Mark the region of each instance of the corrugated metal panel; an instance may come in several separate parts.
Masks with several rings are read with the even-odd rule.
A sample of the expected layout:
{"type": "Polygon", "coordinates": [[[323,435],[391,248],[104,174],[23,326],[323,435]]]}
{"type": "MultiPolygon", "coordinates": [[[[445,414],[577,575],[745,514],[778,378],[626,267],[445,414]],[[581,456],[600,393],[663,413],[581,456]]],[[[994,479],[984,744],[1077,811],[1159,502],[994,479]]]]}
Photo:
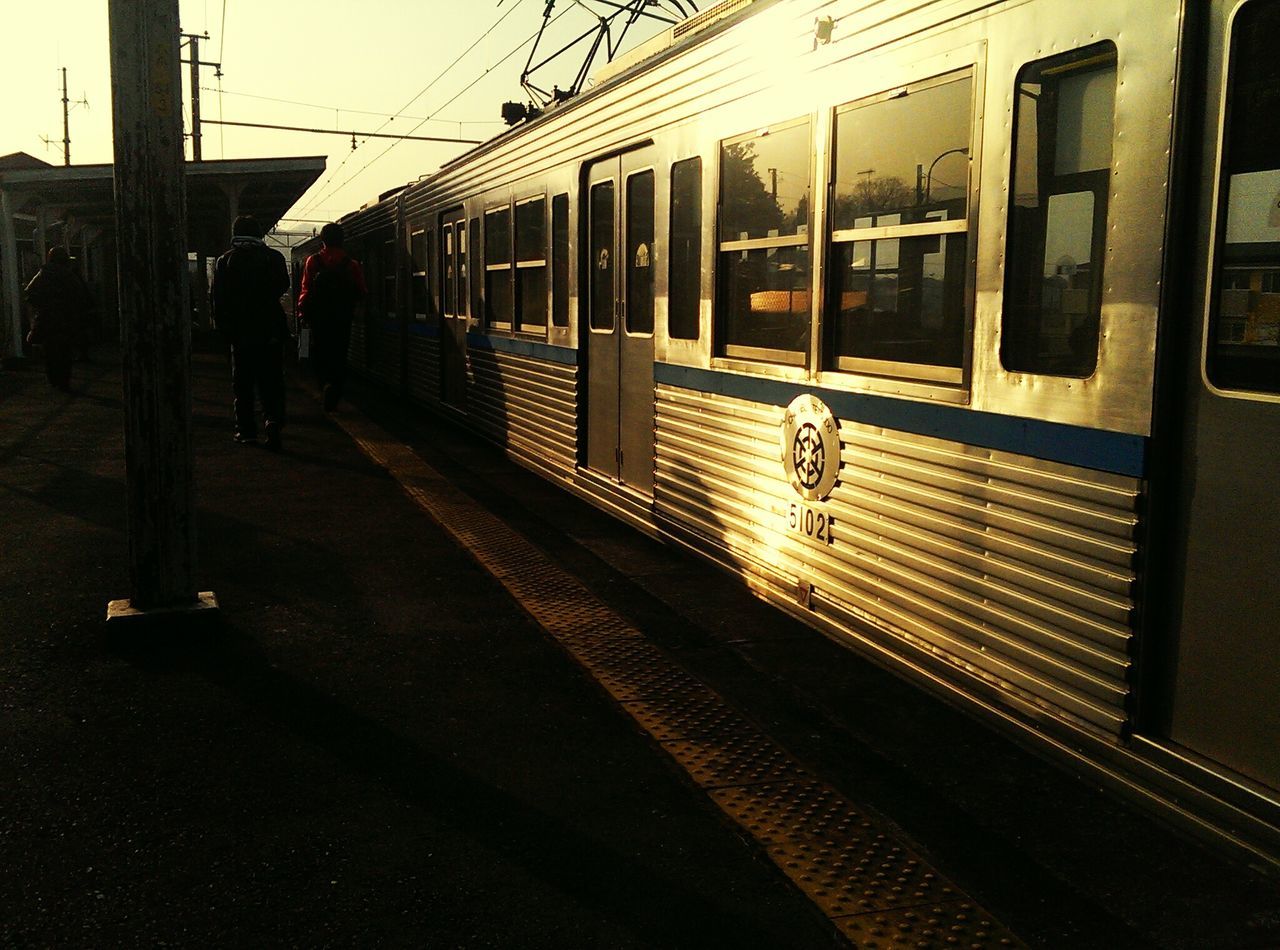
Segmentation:
{"type": "Polygon", "coordinates": [[[398,388],[401,382],[402,330],[399,324],[390,320],[379,319],[373,322],[370,327],[371,333],[367,340],[367,368],[371,376],[398,388]]]}
{"type": "Polygon", "coordinates": [[[785,479],[779,441],[782,408],[659,385],[657,405],[657,477],[655,505],[662,517],[707,537],[712,547],[727,546],[733,559],[770,564],[787,583],[812,582],[816,608],[874,624],[891,644],[893,637],[949,659],[956,668],[1018,693],[1059,714],[1115,736],[1124,727],[1132,630],[1139,483],[1134,479],[841,421],[841,477],[828,500],[813,505],[832,516],[834,543],[826,546],[786,531],[785,520],[791,502],[800,500],[785,479]]]}
{"type": "Polygon", "coordinates": [[[407,382],[409,395],[416,400],[439,404],[441,391],[440,368],[440,348],[438,338],[414,335],[410,335],[408,345],[408,378],[407,382]]]}
{"type": "Polygon", "coordinates": [[[348,351],[348,362],[351,367],[363,371],[366,366],[365,326],[362,318],[358,317],[352,321],[351,333],[348,351]]]}
{"type": "Polygon", "coordinates": [[[516,454],[565,471],[572,471],[576,461],[576,368],[491,350],[473,349],[468,352],[470,385],[466,412],[478,429],[516,454]]]}

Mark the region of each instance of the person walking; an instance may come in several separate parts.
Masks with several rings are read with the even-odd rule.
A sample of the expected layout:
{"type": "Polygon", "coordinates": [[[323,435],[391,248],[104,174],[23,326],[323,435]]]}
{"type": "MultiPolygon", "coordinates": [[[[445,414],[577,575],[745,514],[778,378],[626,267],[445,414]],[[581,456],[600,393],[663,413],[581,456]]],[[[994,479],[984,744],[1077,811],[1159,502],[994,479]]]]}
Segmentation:
{"type": "Polygon", "coordinates": [[[322,249],[306,258],[297,305],[298,317],[312,330],[311,357],[315,374],[322,389],[324,410],[333,411],[342,399],[352,321],[357,303],[363,298],[367,290],[361,265],[344,249],[344,232],[337,222],[324,225],[321,230],[322,249]]]}
{"type": "Polygon", "coordinates": [[[82,341],[93,302],[88,286],[74,266],[67,250],[61,246],[54,246],[48,250],[46,262],[24,289],[25,298],[35,313],[26,339],[28,343],[43,346],[47,378],[54,387],[65,392],[70,392],[70,378],[75,347],[82,341]]]}
{"type": "Polygon", "coordinates": [[[211,294],[214,326],[231,344],[233,403],[236,426],[235,441],[246,444],[257,444],[255,392],[261,401],[268,449],[279,451],[284,420],[283,346],[289,331],[280,298],[291,286],[283,254],[264,245],[262,228],[253,216],[240,216],[233,223],[232,247],[216,260],[211,294]]]}

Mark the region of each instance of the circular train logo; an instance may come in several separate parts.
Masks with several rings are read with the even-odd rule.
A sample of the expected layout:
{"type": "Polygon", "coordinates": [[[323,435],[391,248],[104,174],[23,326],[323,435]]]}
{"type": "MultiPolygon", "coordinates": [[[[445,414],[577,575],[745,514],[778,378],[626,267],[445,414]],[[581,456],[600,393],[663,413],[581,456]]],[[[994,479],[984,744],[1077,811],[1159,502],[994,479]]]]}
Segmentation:
{"type": "Polygon", "coordinates": [[[837,424],[831,410],[820,400],[809,393],[795,398],[788,406],[784,414],[781,436],[782,459],[788,479],[794,490],[806,501],[821,500],[829,494],[837,480],[840,464],[840,444],[837,424]]]}

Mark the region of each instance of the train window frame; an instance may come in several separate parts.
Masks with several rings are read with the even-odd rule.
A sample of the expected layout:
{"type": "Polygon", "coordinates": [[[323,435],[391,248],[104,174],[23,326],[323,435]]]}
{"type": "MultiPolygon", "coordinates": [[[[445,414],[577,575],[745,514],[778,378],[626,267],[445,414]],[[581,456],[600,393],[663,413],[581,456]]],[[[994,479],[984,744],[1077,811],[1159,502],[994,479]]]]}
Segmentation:
{"type": "Polygon", "coordinates": [[[550,241],[551,263],[551,301],[550,324],[553,328],[567,329],[570,324],[570,304],[569,297],[571,282],[570,244],[571,220],[570,197],[568,191],[551,196],[551,237],[550,241]]]}
{"type": "Polygon", "coordinates": [[[513,202],[512,220],[513,268],[512,276],[513,324],[517,331],[523,335],[545,336],[549,325],[548,286],[549,263],[548,207],[545,193],[536,193],[519,198],[513,202]],[[520,210],[534,204],[541,204],[541,257],[523,258],[520,210]],[[528,323],[524,320],[527,291],[525,275],[541,271],[542,291],[534,295],[541,300],[540,310],[541,322],[528,323]]]}
{"type": "Polygon", "coordinates": [[[827,164],[824,264],[823,323],[821,363],[826,371],[954,386],[963,386],[968,372],[972,334],[974,285],[971,263],[976,222],[975,163],[978,135],[980,80],[977,65],[966,65],[837,105],[831,110],[828,139],[830,146],[827,164]],[[968,82],[969,110],[964,126],[968,137],[964,146],[945,149],[933,161],[935,167],[940,159],[957,154],[965,160],[964,211],[963,217],[946,218],[947,209],[923,210],[924,220],[901,223],[903,211],[925,208],[934,168],[916,164],[916,208],[903,207],[882,215],[898,221],[879,222],[874,214],[859,216],[851,227],[838,227],[837,202],[842,160],[839,147],[842,117],[850,119],[889,102],[898,102],[954,84],[968,82]],[[847,248],[854,254],[859,245],[867,245],[872,265],[868,268],[872,282],[876,273],[875,256],[881,242],[892,244],[895,275],[903,244],[933,240],[939,250],[920,253],[939,253],[957,258],[955,265],[944,260],[944,268],[954,267],[959,282],[945,283],[948,273],[944,270],[944,289],[957,297],[960,322],[954,363],[840,353],[837,337],[842,295],[838,257],[847,248]],[[925,203],[921,203],[921,188],[926,188],[925,203]]]}
{"type": "Polygon", "coordinates": [[[712,338],[713,358],[765,363],[802,368],[808,365],[813,335],[813,286],[814,256],[813,237],[816,158],[815,135],[817,120],[814,113],[806,113],[719,140],[717,148],[717,170],[715,222],[715,314],[712,338]],[[725,155],[728,148],[801,127],[807,127],[809,141],[806,186],[806,221],[795,234],[726,240],[722,232],[725,222],[725,155]],[[791,294],[799,292],[808,295],[804,339],[797,348],[762,347],[728,341],[726,323],[729,318],[727,295],[732,269],[726,262],[737,253],[744,262],[748,255],[762,253],[769,259],[789,252],[803,255],[805,286],[784,291],[791,294]]]}
{"type": "MultiPolygon", "coordinates": [[[[1002,369],[1011,374],[1068,379],[1088,379],[1097,374],[1101,362],[1102,316],[1106,293],[1107,224],[1111,216],[1111,183],[1116,169],[1116,104],[1119,93],[1119,55],[1116,41],[1109,39],[1021,64],[1014,78],[1009,185],[1010,196],[1006,221],[1006,256],[1002,286],[999,358],[1002,369]],[[1109,135],[1079,136],[1088,143],[1106,142],[1108,154],[1105,166],[1064,170],[1042,169],[1041,147],[1052,151],[1053,166],[1061,157],[1056,134],[1062,121],[1061,113],[1054,113],[1052,129],[1040,130],[1038,115],[1029,133],[1035,135],[1037,196],[1043,195],[1045,206],[1042,225],[1019,214],[1020,205],[1017,198],[1022,160],[1024,102],[1023,85],[1039,84],[1038,98],[1044,94],[1042,77],[1076,74],[1080,78],[1109,71],[1111,75],[1109,135]],[[1020,353],[1031,343],[1044,344],[1044,316],[1054,312],[1044,306],[1046,280],[1045,268],[1053,199],[1091,195],[1089,285],[1083,289],[1074,286],[1080,266],[1068,261],[1054,266],[1063,268],[1056,276],[1067,282],[1060,295],[1085,289],[1087,297],[1072,297],[1087,304],[1079,325],[1065,332],[1065,343],[1073,358],[1085,357],[1086,362],[1073,366],[1059,353],[1057,365],[1050,355],[1020,353]],[[1019,284],[1025,284],[1029,291],[1039,288],[1038,305],[1027,304],[1018,309],[1019,284]],[[1038,336],[1030,336],[1029,323],[1039,327],[1038,336]],[[1083,329],[1082,346],[1071,339],[1083,329]],[[1038,270],[1039,278],[1028,276],[1038,270]]],[[[1076,312],[1059,311],[1064,326],[1076,312]]]]}
{"type": "Polygon", "coordinates": [[[484,251],[484,308],[483,325],[486,330],[512,331],[516,312],[512,278],[514,249],[512,245],[513,225],[510,201],[486,208],[483,213],[484,221],[483,247],[484,251]],[[506,259],[495,263],[491,256],[491,221],[499,215],[506,215],[506,259]],[[499,279],[505,280],[508,292],[507,299],[511,308],[506,320],[494,319],[492,289],[499,279]],[[496,274],[504,274],[503,278],[491,277],[496,274]]]}
{"type": "Polygon", "coordinates": [[[409,310],[416,322],[427,322],[430,317],[430,261],[428,232],[429,228],[424,224],[419,228],[410,227],[409,243],[410,299],[409,310]]]}
{"type": "MultiPolygon", "coordinates": [[[[1275,296],[1275,290],[1265,290],[1269,277],[1273,286],[1280,264],[1280,241],[1227,241],[1233,227],[1233,186],[1244,176],[1271,175],[1280,179],[1280,161],[1270,167],[1238,169],[1233,152],[1242,151],[1236,144],[1235,107],[1240,101],[1235,94],[1245,68],[1241,47],[1246,40],[1242,27],[1254,13],[1280,15],[1280,4],[1251,0],[1236,7],[1227,25],[1221,99],[1221,120],[1217,144],[1217,162],[1214,174],[1215,201],[1205,311],[1201,337],[1200,372],[1205,386],[1220,397],[1275,403],[1280,402],[1280,327],[1260,327],[1263,298],[1275,296]],[[1244,293],[1244,314],[1239,327],[1239,338],[1223,339],[1228,315],[1226,293],[1234,291],[1237,302],[1244,293]],[[1279,337],[1274,344],[1267,340],[1273,335],[1279,337]],[[1228,287],[1242,281],[1246,287],[1228,287]],[[1247,339],[1251,333],[1260,339],[1247,339]]],[[[1263,193],[1274,194],[1276,183],[1256,178],[1240,185],[1263,185],[1263,193]]],[[[1273,198],[1267,228],[1279,213],[1273,198]]],[[[1237,234],[1249,224],[1243,220],[1235,224],[1237,234]]],[[[1240,201],[1241,215],[1248,210],[1240,201]]]]}
{"type": "Polygon", "coordinates": [[[705,212],[703,198],[704,172],[702,155],[695,155],[673,162],[670,167],[669,205],[668,212],[667,295],[668,299],[667,332],[670,339],[697,341],[701,336],[702,264],[703,231],[705,212]],[[682,198],[677,185],[677,169],[691,168],[697,174],[691,183],[690,194],[683,196],[692,212],[686,221],[678,221],[677,200],[682,198]],[[680,271],[677,277],[677,265],[689,263],[693,266],[680,271]]]}

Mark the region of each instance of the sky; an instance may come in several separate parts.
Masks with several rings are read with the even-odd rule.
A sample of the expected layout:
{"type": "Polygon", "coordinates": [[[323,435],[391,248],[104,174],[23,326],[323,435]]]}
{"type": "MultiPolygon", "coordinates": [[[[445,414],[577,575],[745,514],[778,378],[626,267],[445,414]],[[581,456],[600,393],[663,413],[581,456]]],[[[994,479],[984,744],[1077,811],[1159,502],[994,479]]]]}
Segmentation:
{"type": "MultiPolygon", "coordinates": [[[[179,0],[182,31],[200,34],[200,60],[221,63],[221,80],[209,65],[200,68],[203,159],[327,156],[327,171],[290,211],[280,227],[306,231],[375,199],[380,193],[429,173],[470,145],[357,138],[358,148],[352,152],[350,136],[235,128],[210,124],[210,119],[362,132],[396,133],[484,140],[502,131],[501,103],[527,99],[518,81],[544,13],[544,0],[281,0],[179,0]]],[[[0,88],[6,91],[0,115],[0,155],[22,151],[55,165],[63,164],[62,67],[67,69],[72,164],[112,162],[108,0],[45,0],[7,8],[0,40],[0,88]]],[[[558,17],[539,47],[539,60],[591,28],[595,21],[576,0],[558,0],[552,14],[558,17]]],[[[588,45],[584,44],[533,77],[541,88],[570,85],[588,45]]],[[[642,20],[626,35],[623,52],[666,25],[642,20]]],[[[181,66],[189,121],[189,66],[181,66]]]]}

